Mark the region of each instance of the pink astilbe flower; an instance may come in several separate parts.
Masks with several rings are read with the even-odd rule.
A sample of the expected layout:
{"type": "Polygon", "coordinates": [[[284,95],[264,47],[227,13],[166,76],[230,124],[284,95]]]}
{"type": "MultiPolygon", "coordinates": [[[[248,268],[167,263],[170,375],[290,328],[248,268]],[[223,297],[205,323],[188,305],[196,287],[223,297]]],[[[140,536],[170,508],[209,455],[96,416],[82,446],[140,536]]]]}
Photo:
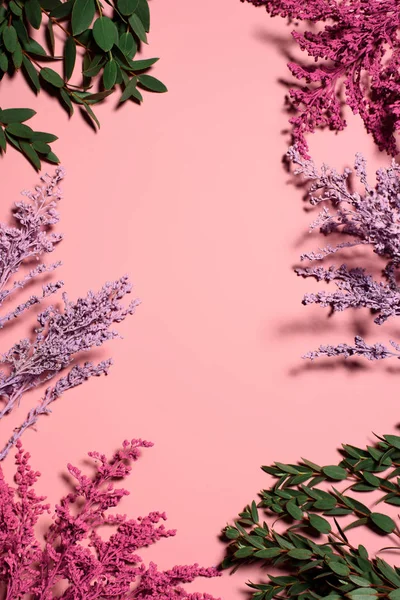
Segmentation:
{"type": "Polygon", "coordinates": [[[109,460],[97,451],[88,454],[95,462],[96,473],[91,477],[84,475],[78,468],[68,465],[68,471],[75,481],[74,489],[56,506],[53,521],[46,532],[44,544],[36,537],[35,527],[41,515],[50,508],[43,497],[36,496],[33,487],[40,474],[33,471],[29,465],[29,454],[25,453],[18,441],[16,490],[6,484],[0,468],[0,576],[0,588],[6,600],[54,600],[59,597],[65,600],[98,600],[102,599],[129,600],[214,600],[211,595],[186,592],[181,585],[200,577],[213,577],[220,574],[215,568],[201,568],[197,564],[190,566],[176,566],[162,573],[153,562],[146,567],[137,551],[176,534],[175,530],[167,530],[163,523],[166,518],[165,513],[153,512],[146,516],[132,519],[120,514],[109,514],[109,509],[116,507],[128,492],[124,489],[114,487],[114,481],[127,478],[131,472],[131,462],[138,460],[140,448],[151,447],[151,443],[140,440],[133,440],[125,443],[109,460]],[[111,535],[104,539],[99,535],[104,526],[112,529],[111,535]],[[56,587],[64,591],[55,592],[56,587]]]}
{"type": "MultiPolygon", "coordinates": [[[[296,269],[297,274],[305,278],[313,278],[320,282],[336,284],[336,290],[305,294],[303,304],[315,304],[330,308],[333,313],[351,308],[368,308],[375,316],[375,323],[382,324],[388,319],[400,315],[400,287],[397,282],[398,271],[400,267],[400,166],[393,161],[390,167],[378,170],[375,188],[370,186],[367,180],[365,160],[359,153],[356,157],[355,172],[364,189],[363,193],[352,191],[349,185],[350,169],[345,169],[343,173],[339,173],[325,165],[318,171],[313,162],[303,157],[295,146],[288,150],[288,157],[295,166],[295,174],[301,175],[311,183],[310,194],[311,205],[322,204],[322,210],[318,218],[312,225],[312,229],[318,227],[325,236],[334,234],[346,240],[335,245],[328,245],[315,252],[303,253],[301,260],[319,263],[342,249],[360,245],[367,245],[386,262],[380,282],[361,268],[349,268],[345,265],[327,267],[320,265],[296,269]]],[[[321,356],[364,356],[372,361],[393,356],[400,358],[400,346],[392,340],[390,349],[380,344],[369,345],[360,337],[356,337],[354,345],[321,346],[318,351],[309,353],[305,356],[312,359],[321,356]]]]}
{"type": "Polygon", "coordinates": [[[257,6],[264,6],[272,16],[280,16],[296,22],[304,21],[310,26],[302,33],[296,29],[291,33],[301,49],[313,59],[313,64],[304,65],[292,62],[287,65],[295,78],[305,84],[300,88],[295,87],[290,90],[290,100],[298,114],[291,118],[293,142],[297,144],[300,152],[307,157],[306,134],[320,127],[328,127],[336,132],[344,129],[346,123],[343,117],[341,95],[344,90],[345,100],[355,114],[360,115],[368,132],[372,134],[380,149],[394,155],[399,152],[394,134],[400,127],[400,13],[397,0],[247,0],[257,6]],[[310,25],[317,24],[318,29],[310,25]]]}

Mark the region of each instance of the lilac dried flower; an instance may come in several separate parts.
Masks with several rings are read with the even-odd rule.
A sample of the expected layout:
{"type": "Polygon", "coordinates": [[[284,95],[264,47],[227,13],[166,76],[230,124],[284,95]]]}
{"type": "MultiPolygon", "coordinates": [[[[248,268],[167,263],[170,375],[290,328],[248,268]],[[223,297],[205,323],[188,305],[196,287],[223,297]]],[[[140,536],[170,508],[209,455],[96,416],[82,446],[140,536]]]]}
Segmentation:
{"type": "Polygon", "coordinates": [[[131,472],[131,462],[138,460],[140,448],[151,447],[151,443],[140,440],[133,440],[124,444],[109,460],[97,451],[88,454],[95,462],[96,473],[92,478],[84,475],[78,468],[68,465],[68,472],[76,482],[73,491],[64,497],[56,507],[52,522],[45,535],[45,545],[36,536],[35,527],[41,515],[50,509],[44,498],[37,496],[33,488],[40,474],[32,470],[29,464],[29,454],[24,452],[19,441],[16,459],[17,471],[15,479],[17,486],[15,490],[7,484],[0,468],[0,544],[3,550],[0,556],[0,584],[6,600],[54,600],[59,597],[65,600],[98,600],[108,598],[118,600],[214,600],[211,595],[185,592],[181,585],[200,577],[213,577],[220,574],[215,568],[201,568],[197,564],[190,566],[176,566],[162,573],[153,562],[146,567],[138,551],[155,543],[163,538],[174,536],[176,531],[164,528],[165,513],[153,512],[146,516],[132,519],[120,514],[109,514],[109,509],[116,507],[128,492],[124,489],[114,487],[114,481],[127,478],[131,472]],[[100,534],[105,525],[113,530],[104,540],[100,534]],[[63,590],[61,595],[54,590],[60,583],[63,590]]]}
{"type": "MultiPolygon", "coordinates": [[[[80,298],[75,302],[70,302],[64,293],[64,310],[51,306],[38,315],[37,319],[40,326],[36,331],[35,340],[22,339],[3,355],[0,361],[9,371],[0,373],[0,397],[3,401],[3,407],[0,411],[0,419],[12,411],[25,393],[51,379],[72,363],[76,356],[83,352],[91,350],[118,336],[117,332],[111,329],[114,323],[119,323],[134,312],[138,300],[133,301],[126,307],[120,303],[121,299],[131,292],[132,287],[127,277],[125,276],[116,281],[107,283],[97,293],[89,292],[85,298],[80,298]]],[[[98,367],[89,366],[90,375],[104,373],[103,363],[98,367]]],[[[58,398],[60,390],[65,386],[65,380],[62,380],[58,389],[56,384],[54,393],[58,398]]],[[[72,380],[77,376],[85,378],[82,372],[74,370],[71,376],[72,380]]],[[[26,421],[31,422],[33,416],[30,412],[26,421]]],[[[21,431],[26,429],[27,422],[20,427],[21,431]]],[[[4,451],[0,456],[4,458],[4,451]]],[[[67,389],[73,385],[67,385],[67,389]]]]}
{"type": "Polygon", "coordinates": [[[302,87],[290,89],[290,100],[298,114],[291,118],[293,142],[298,144],[299,151],[307,157],[306,134],[320,127],[327,127],[336,131],[343,130],[347,124],[342,114],[342,91],[348,105],[354,113],[360,115],[368,132],[372,134],[380,149],[394,156],[399,152],[394,134],[400,127],[400,38],[399,34],[400,14],[397,0],[247,0],[257,6],[264,6],[272,16],[281,16],[297,23],[305,20],[307,28],[303,33],[295,29],[292,34],[300,49],[313,59],[312,64],[303,65],[292,61],[287,65],[296,79],[305,83],[302,87]]]}
{"type": "MultiPolygon", "coordinates": [[[[295,146],[288,150],[288,158],[296,165],[295,174],[300,174],[311,183],[310,200],[313,205],[323,204],[319,217],[312,225],[312,229],[318,227],[324,235],[344,236],[347,241],[323,247],[316,252],[305,252],[301,257],[302,261],[320,262],[342,249],[360,245],[367,245],[386,263],[382,273],[382,281],[377,281],[362,268],[349,268],[344,264],[339,267],[333,266],[326,268],[320,265],[296,269],[297,274],[305,278],[311,277],[329,284],[333,282],[336,286],[336,291],[305,294],[303,304],[317,304],[323,307],[329,307],[333,313],[351,308],[368,308],[375,316],[375,323],[381,324],[391,317],[400,316],[400,288],[397,282],[397,274],[400,267],[400,166],[393,161],[389,168],[377,170],[376,187],[370,186],[367,180],[365,159],[358,153],[355,163],[355,173],[364,189],[363,194],[351,190],[349,184],[350,169],[346,169],[341,174],[325,165],[318,171],[312,161],[304,158],[295,146]]],[[[322,345],[319,350],[305,355],[312,359],[323,354],[329,356],[340,355],[344,356],[361,355],[373,360],[399,355],[397,345],[393,342],[396,353],[379,344],[370,346],[361,338],[357,336],[354,346],[342,345],[335,347],[322,345]]]]}
{"type": "MultiPolygon", "coordinates": [[[[79,357],[81,353],[99,346],[118,335],[112,328],[115,323],[119,323],[134,312],[137,303],[136,299],[125,307],[120,301],[131,292],[132,286],[125,275],[119,280],[105,284],[98,293],[90,292],[85,297],[71,303],[65,293],[63,297],[64,310],[49,305],[37,316],[39,326],[35,331],[33,339],[23,338],[0,356],[0,420],[12,411],[26,392],[52,379],[79,357]]],[[[57,204],[61,197],[59,184],[65,174],[63,168],[58,168],[53,177],[46,174],[41,179],[43,183],[32,192],[22,192],[28,201],[17,202],[13,217],[18,225],[13,227],[0,224],[0,306],[14,294],[41,275],[51,272],[59,266],[59,262],[47,265],[39,261],[44,254],[52,252],[62,236],[50,230],[59,220],[57,204]],[[28,265],[33,261],[40,262],[21,279],[15,277],[22,265],[28,265]]],[[[10,449],[19,439],[27,428],[35,425],[39,417],[50,412],[49,405],[65,392],[92,377],[107,373],[112,361],[103,361],[98,365],[86,364],[73,366],[69,373],[57,381],[53,387],[48,389],[38,406],[30,410],[25,421],[16,429],[0,452],[0,460],[4,459],[10,449]]],[[[49,282],[43,286],[41,295],[31,295],[29,299],[0,317],[0,329],[9,321],[16,318],[31,307],[59,290],[64,282],[49,282]]]]}
{"type": "MultiPolygon", "coordinates": [[[[55,246],[63,237],[59,234],[55,233],[50,230],[59,220],[57,205],[61,198],[60,182],[65,176],[64,168],[57,168],[54,176],[45,175],[41,177],[42,185],[38,185],[33,192],[26,191],[22,194],[28,199],[16,203],[13,216],[17,226],[9,226],[0,223],[0,306],[14,294],[41,275],[55,270],[60,264],[59,262],[48,265],[40,263],[33,268],[22,279],[11,281],[21,266],[40,261],[42,256],[53,251],[55,246]]],[[[0,329],[8,321],[18,316],[33,305],[40,302],[40,296],[31,296],[27,301],[0,318],[0,329]]],[[[62,286],[62,282],[43,286],[42,299],[55,292],[62,286]]]]}

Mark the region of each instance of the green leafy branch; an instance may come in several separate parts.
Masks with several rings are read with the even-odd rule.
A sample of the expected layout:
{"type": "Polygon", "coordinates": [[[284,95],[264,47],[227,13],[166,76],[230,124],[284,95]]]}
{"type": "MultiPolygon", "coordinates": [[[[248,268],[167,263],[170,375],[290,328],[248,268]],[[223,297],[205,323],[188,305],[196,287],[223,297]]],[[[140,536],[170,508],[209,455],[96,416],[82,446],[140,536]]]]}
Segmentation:
{"type": "Polygon", "coordinates": [[[150,12],[147,0],[105,0],[105,4],[98,0],[11,0],[0,5],[0,78],[21,71],[32,88],[37,93],[44,89],[56,97],[72,117],[75,104],[82,108],[97,128],[101,126],[91,106],[101,102],[108,96],[120,89],[119,103],[131,100],[141,103],[143,99],[141,90],[161,93],[168,90],[162,82],[148,73],[159,58],[135,59],[136,55],[147,41],[147,35],[150,29],[150,12]],[[33,31],[45,29],[47,49],[37,42],[33,31]],[[63,47],[60,56],[56,56],[56,43],[55,28],[61,33],[63,47]],[[77,71],[77,57],[81,60],[79,71],[80,79],[78,84],[71,83],[71,79],[77,71]],[[54,62],[63,66],[56,71],[48,65],[54,62]]]}
{"type": "Polygon", "coordinates": [[[6,152],[8,144],[20,151],[32,164],[37,170],[41,170],[41,160],[45,160],[51,163],[59,164],[59,160],[52,150],[50,144],[58,139],[55,135],[44,132],[35,131],[24,123],[37,113],[31,109],[21,108],[0,110],[0,149],[2,153],[6,152]]]}
{"type": "Polygon", "coordinates": [[[227,554],[222,566],[236,569],[243,564],[259,561],[284,569],[287,574],[280,576],[268,575],[267,583],[249,584],[254,591],[252,600],[266,600],[295,597],[305,600],[328,598],[332,600],[347,598],[354,600],[370,600],[376,598],[400,599],[400,569],[392,567],[380,558],[369,558],[364,546],[353,547],[345,534],[349,530],[365,525],[384,537],[391,537],[390,548],[400,549],[400,533],[397,523],[388,515],[374,510],[350,495],[349,491],[364,494],[373,491],[375,504],[382,503],[400,506],[400,436],[385,435],[373,446],[368,446],[364,449],[344,444],[341,449],[342,459],[337,465],[321,466],[304,458],[297,464],[276,463],[261,468],[278,481],[269,488],[261,491],[259,502],[254,501],[241,512],[233,526],[227,526],[224,532],[228,541],[227,554]],[[260,510],[275,519],[272,526],[260,521],[260,510]],[[275,522],[283,520],[287,525],[286,531],[279,533],[275,529],[275,522]],[[340,492],[336,487],[339,482],[347,482],[347,487],[340,492]],[[347,524],[339,524],[344,516],[347,524]],[[322,536],[323,543],[315,542],[322,536]],[[300,535],[301,530],[310,535],[300,535]]]}

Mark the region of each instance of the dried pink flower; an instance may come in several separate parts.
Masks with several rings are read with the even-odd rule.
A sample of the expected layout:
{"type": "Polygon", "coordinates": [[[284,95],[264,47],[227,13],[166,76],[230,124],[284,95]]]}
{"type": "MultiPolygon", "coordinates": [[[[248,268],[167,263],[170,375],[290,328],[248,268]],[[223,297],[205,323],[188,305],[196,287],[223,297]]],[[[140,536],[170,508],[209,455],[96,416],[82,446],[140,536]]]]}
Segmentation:
{"type": "Polygon", "coordinates": [[[306,134],[320,127],[326,127],[338,131],[344,129],[346,122],[342,115],[342,90],[346,102],[353,112],[360,115],[368,132],[372,134],[380,149],[394,155],[399,152],[394,134],[400,127],[400,13],[397,0],[247,0],[257,6],[264,6],[272,16],[281,16],[295,22],[306,21],[308,27],[303,33],[295,29],[292,34],[301,49],[313,59],[313,64],[302,65],[292,61],[287,65],[296,79],[305,83],[302,87],[293,87],[290,91],[290,101],[299,113],[291,119],[293,141],[303,155],[307,156],[306,134]]]}
{"type": "Polygon", "coordinates": [[[61,499],[60,504],[56,506],[53,521],[46,532],[44,545],[36,536],[35,527],[41,515],[49,509],[44,497],[38,497],[32,489],[40,474],[32,470],[29,464],[29,454],[24,452],[19,441],[16,459],[17,471],[15,479],[17,486],[15,490],[7,484],[0,468],[0,545],[2,549],[0,556],[0,588],[6,600],[54,600],[59,597],[65,600],[98,600],[102,599],[129,600],[215,600],[208,594],[188,593],[181,586],[198,577],[212,577],[220,575],[216,568],[201,568],[197,564],[190,566],[177,566],[161,573],[153,562],[146,567],[138,551],[176,533],[162,525],[166,518],[165,513],[153,512],[146,516],[132,519],[120,514],[109,514],[109,509],[116,507],[128,492],[124,489],[114,487],[114,481],[127,478],[131,472],[131,462],[138,460],[140,448],[151,447],[151,443],[140,440],[133,440],[124,444],[109,460],[97,451],[88,454],[95,462],[96,473],[91,477],[84,475],[78,468],[68,465],[68,472],[76,482],[73,491],[61,499]],[[113,530],[104,540],[100,534],[105,525],[113,530]],[[63,590],[60,595],[56,588],[63,590]]]}

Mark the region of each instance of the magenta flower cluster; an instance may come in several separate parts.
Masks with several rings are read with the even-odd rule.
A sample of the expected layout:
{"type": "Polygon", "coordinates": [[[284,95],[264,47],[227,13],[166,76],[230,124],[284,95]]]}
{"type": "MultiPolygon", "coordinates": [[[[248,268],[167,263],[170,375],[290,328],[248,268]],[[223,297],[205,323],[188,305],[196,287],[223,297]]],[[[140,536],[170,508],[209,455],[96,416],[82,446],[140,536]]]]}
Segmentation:
{"type": "MultiPolygon", "coordinates": [[[[400,166],[393,161],[390,167],[378,171],[374,188],[368,183],[365,160],[360,153],[356,157],[354,170],[364,192],[355,192],[350,184],[351,169],[346,169],[341,174],[324,164],[319,172],[312,160],[305,159],[295,146],[288,150],[288,157],[295,166],[295,173],[311,183],[310,200],[312,205],[321,205],[322,209],[317,220],[312,225],[312,229],[318,228],[326,237],[333,236],[338,240],[343,237],[345,241],[321,248],[316,252],[308,252],[301,255],[301,260],[311,262],[315,265],[296,269],[297,275],[337,286],[334,290],[305,294],[303,304],[315,304],[330,308],[332,312],[365,308],[373,313],[375,323],[382,324],[389,318],[400,315],[400,287],[398,283],[398,273],[400,266],[400,166]],[[350,268],[345,264],[338,266],[332,265],[327,268],[323,264],[329,258],[344,249],[362,245],[372,248],[373,252],[385,261],[381,279],[377,280],[361,267],[350,268]]],[[[305,356],[312,359],[322,355],[347,357],[357,355],[373,360],[395,356],[400,357],[400,345],[392,340],[390,349],[380,343],[370,345],[360,337],[356,337],[354,345],[323,346],[305,356]]]]}
{"type": "Polygon", "coordinates": [[[395,156],[399,151],[394,134],[400,127],[400,13],[397,0],[247,0],[257,6],[264,6],[272,16],[281,16],[297,23],[306,22],[304,31],[296,29],[291,33],[299,46],[313,61],[308,63],[290,62],[288,66],[292,74],[301,83],[290,90],[290,101],[298,113],[291,118],[293,141],[303,155],[307,157],[306,135],[317,128],[326,127],[336,131],[343,130],[346,124],[341,107],[345,101],[353,112],[360,115],[368,132],[372,134],[379,148],[395,156]]]}
{"type": "Polygon", "coordinates": [[[112,511],[128,493],[124,488],[115,488],[115,482],[126,479],[131,473],[131,463],[138,459],[140,449],[150,447],[151,443],[140,440],[133,440],[124,444],[109,460],[99,452],[90,452],[89,457],[94,461],[95,473],[91,478],[72,465],[68,465],[68,473],[74,480],[73,490],[61,499],[54,512],[52,522],[46,531],[44,541],[37,536],[37,525],[41,516],[51,510],[44,497],[35,495],[34,486],[40,474],[32,469],[29,463],[29,454],[23,451],[21,442],[17,442],[15,489],[7,484],[0,468],[0,592],[6,600],[56,600],[101,600],[105,599],[124,600],[215,600],[209,594],[189,593],[182,586],[198,577],[214,577],[220,574],[215,568],[202,568],[196,564],[189,566],[177,566],[162,572],[151,561],[147,567],[139,555],[140,550],[177,533],[164,527],[165,513],[152,512],[146,516],[132,519],[112,511]]]}

